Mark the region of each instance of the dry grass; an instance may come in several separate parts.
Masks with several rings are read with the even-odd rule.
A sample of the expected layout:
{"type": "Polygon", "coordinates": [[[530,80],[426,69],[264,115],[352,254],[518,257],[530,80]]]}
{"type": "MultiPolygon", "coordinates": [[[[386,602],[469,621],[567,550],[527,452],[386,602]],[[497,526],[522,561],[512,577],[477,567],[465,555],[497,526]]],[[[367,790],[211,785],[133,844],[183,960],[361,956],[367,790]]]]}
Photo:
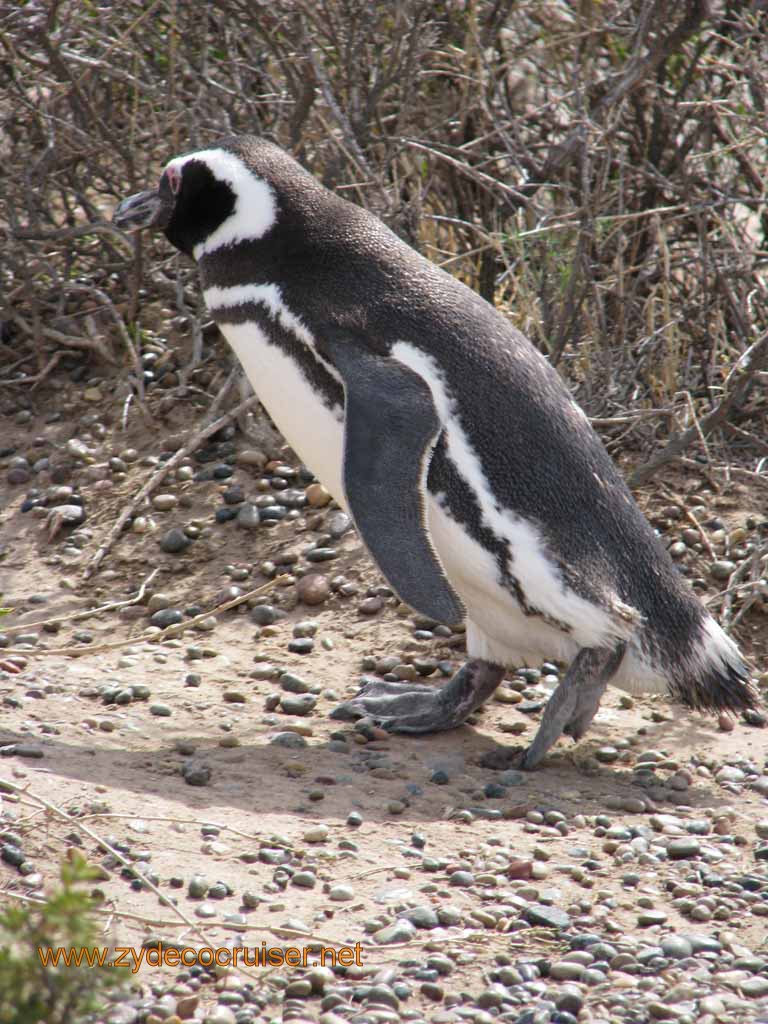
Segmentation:
{"type": "Polygon", "coordinates": [[[143,238],[134,245],[108,224],[116,199],[152,181],[169,155],[212,142],[224,132],[266,133],[290,149],[329,185],[379,214],[407,240],[496,302],[561,368],[590,412],[608,421],[631,411],[662,410],[604,427],[617,445],[651,449],[680,434],[703,455],[701,424],[709,425],[708,455],[754,468],[764,459],[766,369],[758,359],[739,369],[738,395],[728,392],[727,375],[768,330],[765,108],[768,91],[768,19],[764,0],[749,4],[695,0],[613,0],[575,5],[564,0],[372,3],[368,0],[291,0],[263,6],[240,0],[198,6],[171,0],[111,5],[61,0],[24,4],[0,0],[2,154],[5,177],[0,206],[3,385],[18,403],[53,372],[122,362],[128,386],[142,399],[141,345],[171,321],[195,340],[178,385],[188,385],[190,367],[205,357],[204,319],[190,268],[143,238]],[[729,393],[724,415],[711,417],[729,393]]]}

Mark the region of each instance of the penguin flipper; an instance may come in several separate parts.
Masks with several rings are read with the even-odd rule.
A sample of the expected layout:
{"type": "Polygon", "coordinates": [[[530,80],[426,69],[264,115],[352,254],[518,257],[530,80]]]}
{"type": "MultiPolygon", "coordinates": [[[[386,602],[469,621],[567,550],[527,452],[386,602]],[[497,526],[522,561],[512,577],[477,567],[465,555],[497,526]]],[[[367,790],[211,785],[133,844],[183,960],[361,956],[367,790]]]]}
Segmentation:
{"type": "Polygon", "coordinates": [[[448,625],[462,621],[465,613],[461,602],[448,582],[429,537],[426,515],[426,476],[432,450],[442,428],[428,387],[418,375],[394,360],[363,350],[354,337],[328,332],[323,339],[322,348],[342,378],[345,394],[345,422],[343,482],[350,513],[369,552],[400,598],[420,613],[448,625]]]}

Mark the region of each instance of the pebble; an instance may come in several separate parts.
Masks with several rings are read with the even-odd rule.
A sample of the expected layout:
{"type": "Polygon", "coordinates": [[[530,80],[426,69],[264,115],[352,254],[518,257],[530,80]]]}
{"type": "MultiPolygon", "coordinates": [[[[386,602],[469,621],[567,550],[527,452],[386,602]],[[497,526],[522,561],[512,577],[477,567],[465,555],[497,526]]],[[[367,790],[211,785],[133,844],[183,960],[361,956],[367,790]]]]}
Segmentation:
{"type": "Polygon", "coordinates": [[[197,762],[185,762],[181,770],[182,777],[187,784],[193,786],[207,786],[211,777],[211,769],[208,765],[197,762]]]}
{"type": "Polygon", "coordinates": [[[536,926],[558,929],[565,929],[569,927],[571,922],[569,914],[557,907],[550,906],[534,903],[525,910],[524,917],[529,923],[536,926]]]}
{"type": "Polygon", "coordinates": [[[431,929],[440,926],[440,919],[438,914],[433,908],[425,906],[417,906],[401,912],[399,916],[408,921],[417,928],[422,929],[431,929]]]}
{"type": "Polygon", "coordinates": [[[279,609],[274,606],[267,604],[261,604],[253,607],[250,612],[250,617],[252,622],[257,625],[264,626],[273,624],[281,618],[284,617],[284,613],[279,609]]]}
{"type": "Polygon", "coordinates": [[[329,504],[332,496],[320,483],[313,483],[306,488],[305,493],[308,504],[314,508],[322,508],[329,504]]]}
{"type": "Polygon", "coordinates": [[[162,551],[175,554],[183,552],[191,543],[190,539],[180,528],[172,528],[161,537],[159,544],[162,551]]]}
{"type": "Polygon", "coordinates": [[[181,623],[184,619],[182,612],[177,609],[169,608],[161,608],[150,616],[150,624],[164,629],[164,628],[181,623]]]}
{"type": "Polygon", "coordinates": [[[316,843],[324,842],[329,838],[330,830],[328,826],[321,823],[305,831],[302,836],[303,842],[316,843]]]}
{"type": "Polygon", "coordinates": [[[300,637],[290,640],[287,646],[289,651],[289,652],[304,655],[310,654],[314,649],[314,640],[310,637],[300,637]]]}
{"type": "Polygon", "coordinates": [[[556,980],[574,981],[578,981],[584,973],[585,967],[583,964],[571,961],[559,961],[552,964],[548,975],[556,980]]]}
{"type": "Polygon", "coordinates": [[[162,493],[154,496],[151,501],[153,508],[159,511],[168,511],[174,509],[178,504],[178,499],[175,494],[167,493],[162,493]]]}
{"type": "Polygon", "coordinates": [[[638,924],[642,927],[650,927],[663,924],[667,921],[668,915],[664,911],[660,910],[649,909],[641,912],[638,916],[638,924]]]}
{"type": "Polygon", "coordinates": [[[691,942],[683,936],[672,934],[664,937],[661,941],[660,945],[664,955],[672,959],[684,959],[693,955],[693,946],[691,942]]]}
{"type": "Polygon", "coordinates": [[[326,577],[320,574],[310,573],[298,580],[296,587],[297,593],[300,601],[309,606],[315,606],[323,604],[331,595],[331,587],[326,577]]]}
{"type": "Polygon", "coordinates": [[[348,901],[354,899],[355,893],[351,886],[343,884],[332,886],[328,894],[331,901],[338,902],[348,901]]]}
{"type": "Polygon", "coordinates": [[[315,887],[317,882],[317,877],[312,871],[299,871],[291,877],[291,883],[295,886],[310,889],[315,887]]]}
{"type": "Polygon", "coordinates": [[[332,539],[339,539],[349,530],[352,524],[351,519],[346,513],[340,511],[329,517],[327,524],[328,531],[332,539]]]}
{"type": "Polygon", "coordinates": [[[293,732],[280,732],[271,737],[269,744],[289,749],[299,749],[307,746],[307,742],[305,738],[297,733],[293,732]]]}
{"type": "Polygon", "coordinates": [[[315,707],[317,703],[317,697],[311,694],[287,694],[280,697],[280,706],[282,711],[287,715],[305,716],[309,715],[315,707]]]}
{"type": "Polygon", "coordinates": [[[372,936],[374,942],[378,945],[384,945],[410,941],[415,936],[416,930],[415,926],[403,918],[400,918],[393,923],[374,932],[372,936]]]}
{"type": "Polygon", "coordinates": [[[741,983],[739,987],[742,993],[751,998],[759,998],[768,995],[768,977],[753,977],[741,983]]]}
{"type": "Polygon", "coordinates": [[[249,502],[244,502],[240,507],[236,516],[236,522],[239,527],[246,530],[253,530],[258,528],[261,522],[260,512],[256,506],[249,502]]]}
{"type": "Polygon", "coordinates": [[[238,453],[235,460],[238,465],[246,466],[262,470],[268,461],[266,455],[258,449],[244,449],[238,453]]]}
{"type": "Polygon", "coordinates": [[[701,846],[699,842],[693,838],[684,837],[671,840],[667,845],[666,851],[668,856],[671,860],[679,860],[688,859],[699,856],[701,850],[701,846]]]}
{"type": "Polygon", "coordinates": [[[710,573],[712,577],[718,580],[728,580],[736,568],[736,563],[730,560],[716,560],[710,564],[710,573]]]}
{"type": "Polygon", "coordinates": [[[611,764],[617,761],[619,757],[619,752],[615,747],[609,746],[605,746],[598,748],[595,752],[595,757],[600,763],[611,764]]]}
{"type": "Polygon", "coordinates": [[[338,556],[337,550],[332,547],[316,547],[306,552],[304,556],[308,562],[317,563],[327,561],[334,559],[338,556]]]}

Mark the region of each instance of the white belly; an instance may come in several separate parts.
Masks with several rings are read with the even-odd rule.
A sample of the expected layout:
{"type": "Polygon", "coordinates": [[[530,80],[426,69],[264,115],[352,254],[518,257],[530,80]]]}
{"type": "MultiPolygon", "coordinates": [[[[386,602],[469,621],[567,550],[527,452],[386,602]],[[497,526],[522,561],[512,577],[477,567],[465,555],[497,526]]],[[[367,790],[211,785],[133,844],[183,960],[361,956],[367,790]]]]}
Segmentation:
{"type": "Polygon", "coordinates": [[[303,462],[317,477],[341,505],[346,507],[342,482],[344,434],[342,409],[329,409],[293,360],[276,345],[272,344],[265,333],[253,323],[239,324],[222,324],[222,330],[241,363],[257,395],[278,429],[303,462]]]}

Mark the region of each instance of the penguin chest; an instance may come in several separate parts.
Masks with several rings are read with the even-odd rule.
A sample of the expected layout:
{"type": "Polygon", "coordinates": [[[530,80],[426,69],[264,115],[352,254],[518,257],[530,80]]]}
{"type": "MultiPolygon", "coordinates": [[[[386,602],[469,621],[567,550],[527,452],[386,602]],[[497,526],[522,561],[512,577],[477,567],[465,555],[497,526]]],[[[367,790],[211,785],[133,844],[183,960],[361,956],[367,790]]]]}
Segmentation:
{"type": "Polygon", "coordinates": [[[298,361],[290,356],[254,322],[240,324],[222,323],[221,329],[238,358],[259,399],[277,428],[302,461],[317,477],[341,505],[346,506],[342,478],[344,439],[344,409],[330,406],[309,380],[298,361]]]}

